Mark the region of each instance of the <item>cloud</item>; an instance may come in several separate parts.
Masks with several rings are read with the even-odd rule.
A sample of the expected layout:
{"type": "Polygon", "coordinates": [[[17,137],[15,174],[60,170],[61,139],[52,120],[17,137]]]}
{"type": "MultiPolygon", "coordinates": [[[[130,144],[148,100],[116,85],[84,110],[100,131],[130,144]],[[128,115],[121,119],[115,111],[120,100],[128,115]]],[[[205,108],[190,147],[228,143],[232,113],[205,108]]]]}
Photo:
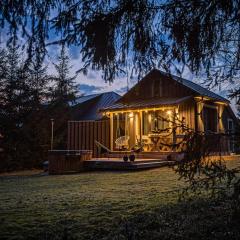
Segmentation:
{"type": "MultiPolygon", "coordinates": [[[[127,80],[126,76],[122,76],[115,79],[113,83],[105,82],[102,77],[102,73],[99,71],[94,71],[90,69],[86,76],[82,73],[77,74],[76,83],[80,85],[79,89],[80,93],[89,94],[99,93],[113,91],[117,92],[122,94],[126,92],[127,86],[127,80]]],[[[83,67],[83,63],[81,58],[81,54],[79,52],[79,47],[71,47],[66,50],[70,58],[70,64],[72,67],[70,73],[71,76],[75,75],[77,71],[83,67]]],[[[48,73],[52,75],[56,74],[56,70],[53,64],[57,63],[57,56],[60,52],[60,46],[54,45],[48,47],[48,53],[46,58],[45,63],[48,67],[48,73]]],[[[137,82],[135,81],[130,83],[131,86],[137,82]]]]}
{"type": "Polygon", "coordinates": [[[80,87],[80,92],[87,95],[89,94],[98,93],[102,91],[102,87],[97,87],[93,85],[81,84],[80,87]]]}

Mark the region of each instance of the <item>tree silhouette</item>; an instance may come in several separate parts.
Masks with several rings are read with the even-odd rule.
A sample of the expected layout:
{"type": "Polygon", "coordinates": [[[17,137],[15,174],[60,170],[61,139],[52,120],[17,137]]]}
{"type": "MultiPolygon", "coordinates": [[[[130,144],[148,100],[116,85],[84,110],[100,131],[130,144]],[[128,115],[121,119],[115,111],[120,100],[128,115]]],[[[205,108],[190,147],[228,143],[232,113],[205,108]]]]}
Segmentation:
{"type": "Polygon", "coordinates": [[[69,65],[69,57],[66,53],[66,50],[64,45],[62,45],[59,56],[58,57],[58,62],[54,65],[57,72],[56,76],[51,77],[51,81],[52,80],[54,84],[52,97],[52,101],[58,103],[68,105],[74,102],[77,96],[78,89],[78,85],[75,83],[76,75],[72,76],[70,76],[69,77],[72,66],[69,65]]]}
{"type": "Polygon", "coordinates": [[[83,72],[91,68],[103,71],[103,76],[106,81],[113,81],[115,77],[125,71],[127,65],[132,67],[132,73],[137,73],[139,76],[153,67],[160,67],[169,71],[174,65],[179,74],[185,65],[194,73],[202,72],[207,74],[209,84],[214,85],[226,80],[233,80],[239,77],[239,10],[239,1],[235,0],[224,1],[212,0],[197,1],[193,0],[169,0],[165,1],[145,0],[88,0],[82,1],[76,0],[26,1],[28,0],[12,1],[3,0],[0,7],[1,25],[2,29],[16,35],[20,34],[27,39],[26,46],[29,58],[36,52],[43,57],[46,52],[46,48],[49,44],[64,43],[78,46],[84,63],[83,72]],[[51,38],[54,32],[58,37],[51,38]]]}

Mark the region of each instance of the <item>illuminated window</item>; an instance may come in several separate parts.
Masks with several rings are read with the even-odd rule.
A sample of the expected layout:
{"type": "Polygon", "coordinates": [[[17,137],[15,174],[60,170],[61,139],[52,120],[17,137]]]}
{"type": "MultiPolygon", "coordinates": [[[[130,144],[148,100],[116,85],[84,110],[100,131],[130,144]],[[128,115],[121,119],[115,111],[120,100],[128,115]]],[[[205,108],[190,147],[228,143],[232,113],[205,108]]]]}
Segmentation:
{"type": "Polygon", "coordinates": [[[160,110],[156,110],[158,111],[153,111],[143,112],[143,125],[142,123],[143,131],[143,135],[147,135],[155,131],[158,132],[165,130],[167,131],[170,125],[169,118],[169,116],[166,111],[160,110]]]}

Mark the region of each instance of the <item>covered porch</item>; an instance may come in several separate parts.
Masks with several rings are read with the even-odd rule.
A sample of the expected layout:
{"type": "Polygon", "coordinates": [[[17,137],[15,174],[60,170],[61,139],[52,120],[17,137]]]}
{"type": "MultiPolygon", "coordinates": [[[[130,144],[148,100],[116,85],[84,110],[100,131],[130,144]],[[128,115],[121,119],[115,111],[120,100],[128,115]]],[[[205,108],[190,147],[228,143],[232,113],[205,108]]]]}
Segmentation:
{"type": "Polygon", "coordinates": [[[165,99],[164,103],[162,99],[155,102],[150,102],[145,100],[137,105],[136,103],[123,106],[117,106],[107,110],[103,113],[110,119],[110,150],[119,152],[130,151],[141,146],[141,151],[147,153],[168,152],[172,152],[177,150],[175,146],[179,139],[183,139],[186,130],[186,126],[183,118],[180,119],[179,114],[179,104],[183,99],[165,99]]]}

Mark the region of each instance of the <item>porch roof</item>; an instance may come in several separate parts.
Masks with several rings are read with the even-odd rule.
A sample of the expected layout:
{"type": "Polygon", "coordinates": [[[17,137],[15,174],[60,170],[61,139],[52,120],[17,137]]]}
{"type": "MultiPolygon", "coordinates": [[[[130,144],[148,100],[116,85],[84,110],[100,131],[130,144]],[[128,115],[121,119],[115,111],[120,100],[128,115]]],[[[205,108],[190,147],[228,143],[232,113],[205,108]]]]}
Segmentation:
{"type": "Polygon", "coordinates": [[[114,111],[136,109],[141,109],[153,107],[165,107],[177,105],[193,97],[191,96],[185,96],[187,97],[177,98],[154,98],[150,99],[138,100],[127,103],[119,102],[105,108],[100,109],[100,111],[114,111]]]}

